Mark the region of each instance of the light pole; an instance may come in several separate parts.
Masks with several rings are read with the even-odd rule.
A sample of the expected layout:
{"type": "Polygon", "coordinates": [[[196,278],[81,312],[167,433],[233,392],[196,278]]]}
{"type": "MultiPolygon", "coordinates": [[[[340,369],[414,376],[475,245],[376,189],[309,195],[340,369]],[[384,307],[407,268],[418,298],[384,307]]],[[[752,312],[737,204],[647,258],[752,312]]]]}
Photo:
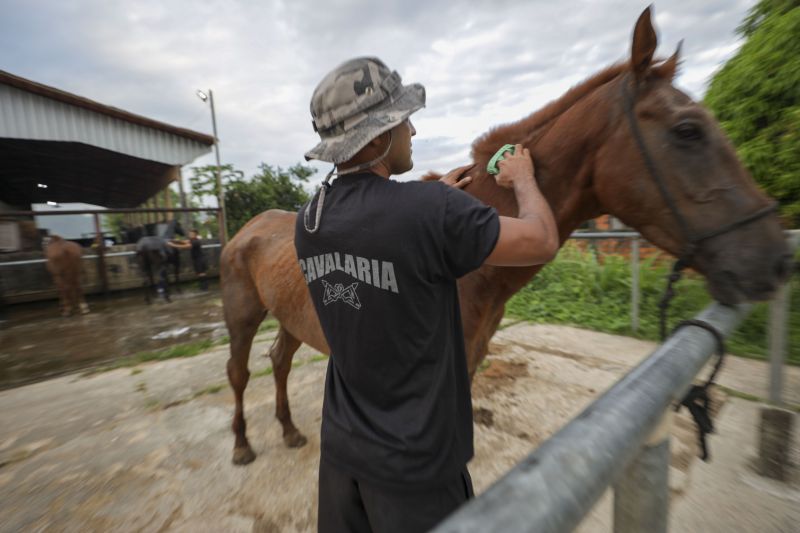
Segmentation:
{"type": "Polygon", "coordinates": [[[213,93],[209,88],[207,95],[203,90],[196,90],[197,96],[204,102],[209,101],[211,110],[215,153],[216,159],[216,181],[218,192],[217,198],[219,207],[221,211],[220,222],[221,226],[220,230],[221,242],[223,246],[226,242],[228,237],[227,230],[227,220],[225,204],[224,193],[222,185],[219,149],[219,140],[217,134],[217,129],[213,93]]]}

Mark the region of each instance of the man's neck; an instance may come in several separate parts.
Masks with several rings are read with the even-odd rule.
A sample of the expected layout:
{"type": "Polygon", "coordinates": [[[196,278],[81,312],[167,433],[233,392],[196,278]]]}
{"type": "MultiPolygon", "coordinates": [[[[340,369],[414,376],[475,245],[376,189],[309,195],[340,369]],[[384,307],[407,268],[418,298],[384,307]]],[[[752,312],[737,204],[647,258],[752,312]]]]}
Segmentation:
{"type": "MultiPolygon", "coordinates": [[[[363,172],[370,172],[387,179],[392,175],[392,173],[388,166],[382,160],[369,168],[363,170],[363,172]]],[[[351,160],[341,165],[337,165],[337,171],[343,173],[347,173],[347,171],[358,166],[361,162],[353,163],[351,160]]]]}

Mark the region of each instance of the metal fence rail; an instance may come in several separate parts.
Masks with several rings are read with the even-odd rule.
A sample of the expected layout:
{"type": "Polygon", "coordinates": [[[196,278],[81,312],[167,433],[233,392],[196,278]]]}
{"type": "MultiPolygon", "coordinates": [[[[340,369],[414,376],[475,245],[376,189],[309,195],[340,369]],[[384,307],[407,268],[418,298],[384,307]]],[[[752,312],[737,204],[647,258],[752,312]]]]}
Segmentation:
{"type": "MultiPolygon", "coordinates": [[[[491,531],[553,533],[571,531],[576,527],[610,485],[617,483],[615,514],[625,509],[657,510],[654,516],[615,516],[615,531],[666,531],[666,502],[661,501],[667,493],[668,443],[666,434],[651,446],[642,447],[671,405],[680,399],[716,349],[715,338],[706,329],[690,326],[679,331],[581,413],[475,500],[458,511],[435,529],[435,533],[467,532],[482,533],[491,531]],[[631,486],[643,481],[650,484],[649,490],[630,490],[631,486]],[[635,498],[635,502],[621,502],[620,498],[635,498]]],[[[729,307],[714,303],[695,317],[710,323],[727,337],[750,311],[750,304],[729,307]]]]}
{"type": "MultiPolygon", "coordinates": [[[[47,262],[47,259],[29,259],[27,260],[20,260],[16,261],[0,262],[0,268],[8,266],[14,266],[38,264],[43,264],[47,262]]],[[[127,251],[104,253],[104,258],[113,257],[132,256],[136,255],[135,249],[127,251]]],[[[216,243],[210,243],[208,244],[203,244],[201,248],[206,249],[220,248],[222,244],[216,243]]],[[[99,255],[83,255],[81,260],[97,259],[99,255]]]]}

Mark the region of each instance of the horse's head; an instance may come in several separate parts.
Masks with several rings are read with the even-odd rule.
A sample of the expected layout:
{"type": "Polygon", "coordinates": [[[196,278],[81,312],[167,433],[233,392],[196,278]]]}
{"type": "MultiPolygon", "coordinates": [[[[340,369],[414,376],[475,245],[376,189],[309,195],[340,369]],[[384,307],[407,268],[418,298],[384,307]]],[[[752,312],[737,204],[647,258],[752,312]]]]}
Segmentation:
{"type": "Polygon", "coordinates": [[[708,111],[672,85],[680,49],[668,60],[657,64],[652,61],[657,43],[648,8],[640,17],[634,30],[630,71],[606,87],[620,103],[618,119],[611,122],[617,126],[597,155],[594,172],[594,188],[598,199],[606,210],[640,231],[647,239],[676,256],[685,258],[691,266],[706,276],[711,294],[721,302],[731,304],[746,300],[766,299],[789,274],[791,261],[778,219],[770,210],[771,200],[759,190],[716,121],[708,111]]]}

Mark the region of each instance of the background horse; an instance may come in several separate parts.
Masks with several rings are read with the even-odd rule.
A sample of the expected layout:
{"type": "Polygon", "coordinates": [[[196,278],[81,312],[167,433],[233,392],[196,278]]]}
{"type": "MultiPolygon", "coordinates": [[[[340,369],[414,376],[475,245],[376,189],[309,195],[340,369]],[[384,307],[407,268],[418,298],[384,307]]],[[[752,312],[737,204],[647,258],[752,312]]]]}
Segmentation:
{"type": "Polygon", "coordinates": [[[145,302],[151,304],[151,294],[154,290],[163,296],[167,302],[171,302],[169,294],[169,284],[167,269],[169,265],[173,265],[176,288],[180,291],[179,285],[180,255],[178,250],[171,247],[167,244],[176,234],[184,236],[184,232],[176,218],[164,224],[160,235],[141,237],[136,244],[136,255],[139,261],[143,277],[143,285],[145,289],[145,302]],[[156,275],[159,279],[157,284],[155,280],[156,275]]]}
{"type": "MultiPolygon", "coordinates": [[[[505,143],[519,143],[530,149],[536,168],[536,179],[555,216],[562,245],[581,223],[608,212],[639,231],[651,242],[677,256],[706,276],[711,294],[725,304],[768,298],[789,273],[790,259],[778,219],[771,211],[771,201],[759,190],[738,159],[733,148],[710,113],[672,85],[680,53],[660,63],[652,60],[657,43],[648,7],[635,24],[630,61],[603,70],[522,121],[494,129],[473,143],[471,181],[465,190],[509,217],[519,213],[513,191],[499,187],[485,171],[488,159],[505,143]]],[[[270,210],[252,219],[226,246],[221,257],[222,293],[225,317],[231,340],[227,371],[236,401],[232,428],[235,435],[233,462],[241,465],[255,459],[247,438],[242,396],[249,378],[248,360],[254,333],[269,311],[281,324],[270,352],[276,383],[276,415],[282,426],[285,445],[302,446],[307,441],[292,423],[286,388],[292,357],[302,341],[323,353],[330,353],[299,267],[293,243],[296,214],[270,210]]],[[[487,354],[489,341],[501,321],[506,301],[543,267],[483,267],[459,280],[459,293],[470,376],[487,354]]]]}
{"type": "Polygon", "coordinates": [[[62,316],[70,316],[73,309],[78,310],[83,314],[89,313],[89,308],[85,301],[81,285],[82,259],[82,249],[77,243],[66,240],[57,235],[51,235],[45,248],[46,268],[50,273],[57,288],[59,295],[62,316]]]}

